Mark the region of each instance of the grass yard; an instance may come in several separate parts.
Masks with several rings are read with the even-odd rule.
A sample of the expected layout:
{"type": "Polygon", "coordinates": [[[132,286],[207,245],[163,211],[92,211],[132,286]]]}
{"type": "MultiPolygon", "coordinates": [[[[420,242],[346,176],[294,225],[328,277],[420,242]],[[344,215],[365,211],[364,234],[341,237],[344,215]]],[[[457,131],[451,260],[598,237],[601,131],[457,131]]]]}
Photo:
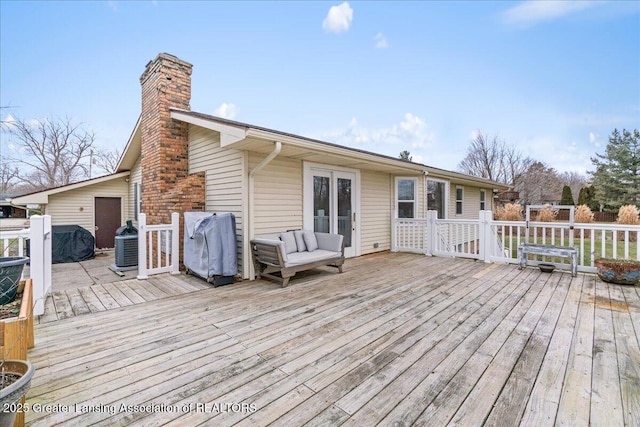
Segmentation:
{"type": "MultiPolygon", "coordinates": [[[[594,259],[600,258],[633,259],[638,259],[638,242],[628,242],[628,257],[625,257],[625,241],[616,241],[616,254],[614,258],[614,245],[612,240],[606,239],[604,243],[604,255],[602,252],[602,240],[585,238],[583,241],[583,246],[580,245],[580,237],[574,238],[574,246],[577,246],[579,250],[578,261],[580,265],[590,266],[592,259],[592,251],[594,254],[594,259]]],[[[514,235],[512,246],[510,236],[506,236],[504,241],[505,249],[511,248],[511,256],[517,259],[517,240],[514,235]]],[[[568,263],[568,259],[561,258],[551,259],[553,257],[545,257],[544,261],[559,263],[568,263]]],[[[540,236],[535,243],[542,244],[542,239],[540,236]]],[[[551,244],[551,239],[547,237],[545,244],[551,244]]],[[[568,239],[565,235],[565,245],[568,245],[568,239]]],[[[542,257],[537,257],[537,261],[543,261],[542,257]]],[[[560,239],[556,238],[556,244],[559,244],[560,239]]],[[[520,243],[524,242],[524,237],[521,237],[520,243]]]]}

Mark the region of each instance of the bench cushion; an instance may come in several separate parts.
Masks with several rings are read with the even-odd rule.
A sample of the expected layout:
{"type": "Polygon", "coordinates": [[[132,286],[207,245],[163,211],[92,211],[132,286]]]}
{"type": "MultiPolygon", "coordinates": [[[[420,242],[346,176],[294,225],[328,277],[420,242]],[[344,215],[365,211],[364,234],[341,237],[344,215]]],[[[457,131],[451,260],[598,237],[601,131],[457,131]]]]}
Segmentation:
{"type": "Polygon", "coordinates": [[[303,230],[294,230],[294,234],[297,246],[298,252],[302,252],[307,251],[307,249],[303,236],[303,230]]]}
{"type": "Polygon", "coordinates": [[[289,254],[296,252],[298,252],[298,249],[294,232],[290,231],[291,232],[281,233],[280,235],[280,239],[284,242],[286,253],[289,254]]]}
{"type": "Polygon", "coordinates": [[[288,254],[287,259],[284,266],[288,267],[301,266],[307,264],[337,257],[341,256],[341,252],[335,252],[319,249],[317,249],[311,252],[299,252],[288,254]]]}
{"type": "Polygon", "coordinates": [[[306,245],[307,251],[312,252],[318,249],[318,244],[315,233],[313,231],[307,230],[303,230],[303,235],[304,241],[306,245]]]}

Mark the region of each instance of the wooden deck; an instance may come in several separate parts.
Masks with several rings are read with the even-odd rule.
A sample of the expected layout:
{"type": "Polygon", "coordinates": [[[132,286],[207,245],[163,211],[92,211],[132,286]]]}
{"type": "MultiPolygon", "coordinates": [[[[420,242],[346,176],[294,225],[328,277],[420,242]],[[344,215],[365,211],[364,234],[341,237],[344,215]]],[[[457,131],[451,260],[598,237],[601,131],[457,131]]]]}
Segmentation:
{"type": "Polygon", "coordinates": [[[38,319],[38,323],[46,323],[77,316],[125,307],[211,288],[211,286],[196,278],[182,275],[178,277],[167,274],[153,276],[146,280],[130,279],[109,283],[65,289],[52,292],[47,298],[45,305],[45,313],[38,319]]]}
{"type": "Polygon", "coordinates": [[[263,280],[204,290],[36,325],[36,347],[28,354],[37,369],[27,400],[31,410],[25,415],[29,426],[58,425],[194,425],[370,426],[511,425],[640,426],[640,298],[637,288],[605,284],[591,275],[545,274],[536,269],[461,260],[394,253],[373,255],[347,261],[343,275],[330,269],[293,280],[287,289],[263,280]]]}

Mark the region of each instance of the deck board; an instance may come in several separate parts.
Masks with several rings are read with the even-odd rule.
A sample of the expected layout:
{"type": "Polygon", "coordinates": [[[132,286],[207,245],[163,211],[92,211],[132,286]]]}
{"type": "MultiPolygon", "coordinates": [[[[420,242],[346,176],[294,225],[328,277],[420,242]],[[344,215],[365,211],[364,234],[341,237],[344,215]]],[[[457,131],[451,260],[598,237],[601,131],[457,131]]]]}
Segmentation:
{"type": "Polygon", "coordinates": [[[385,253],[348,260],[343,274],[327,268],[295,277],[287,289],[268,281],[243,282],[217,289],[192,277],[164,275],[144,281],[133,279],[58,295],[45,306],[62,309],[55,318],[35,326],[36,346],[28,353],[37,370],[27,397],[28,404],[103,405],[103,410],[26,413],[27,425],[178,425],[444,425],[450,423],[462,425],[600,425],[605,414],[618,424],[637,425],[640,404],[637,392],[640,352],[637,324],[640,301],[636,288],[605,284],[592,275],[545,274],[536,269],[410,254],[385,253]],[[81,301],[102,301],[103,310],[75,315],[72,306],[81,307],[81,301]],[[148,412],[119,409],[121,405],[163,404],[166,408],[148,412]],[[602,395],[611,390],[616,396],[602,395]],[[236,410],[223,407],[234,404],[236,410]]]}

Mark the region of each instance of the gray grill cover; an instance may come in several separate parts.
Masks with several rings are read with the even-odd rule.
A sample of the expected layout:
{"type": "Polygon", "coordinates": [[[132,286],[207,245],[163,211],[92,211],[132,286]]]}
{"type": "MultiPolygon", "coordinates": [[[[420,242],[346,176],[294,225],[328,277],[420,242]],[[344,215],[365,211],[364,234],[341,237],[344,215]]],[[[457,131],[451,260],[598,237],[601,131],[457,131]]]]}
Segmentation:
{"type": "Polygon", "coordinates": [[[184,212],[184,266],[196,274],[206,279],[215,276],[234,276],[238,273],[237,262],[237,246],[235,216],[231,213],[221,213],[215,214],[203,212],[184,212]]]}

